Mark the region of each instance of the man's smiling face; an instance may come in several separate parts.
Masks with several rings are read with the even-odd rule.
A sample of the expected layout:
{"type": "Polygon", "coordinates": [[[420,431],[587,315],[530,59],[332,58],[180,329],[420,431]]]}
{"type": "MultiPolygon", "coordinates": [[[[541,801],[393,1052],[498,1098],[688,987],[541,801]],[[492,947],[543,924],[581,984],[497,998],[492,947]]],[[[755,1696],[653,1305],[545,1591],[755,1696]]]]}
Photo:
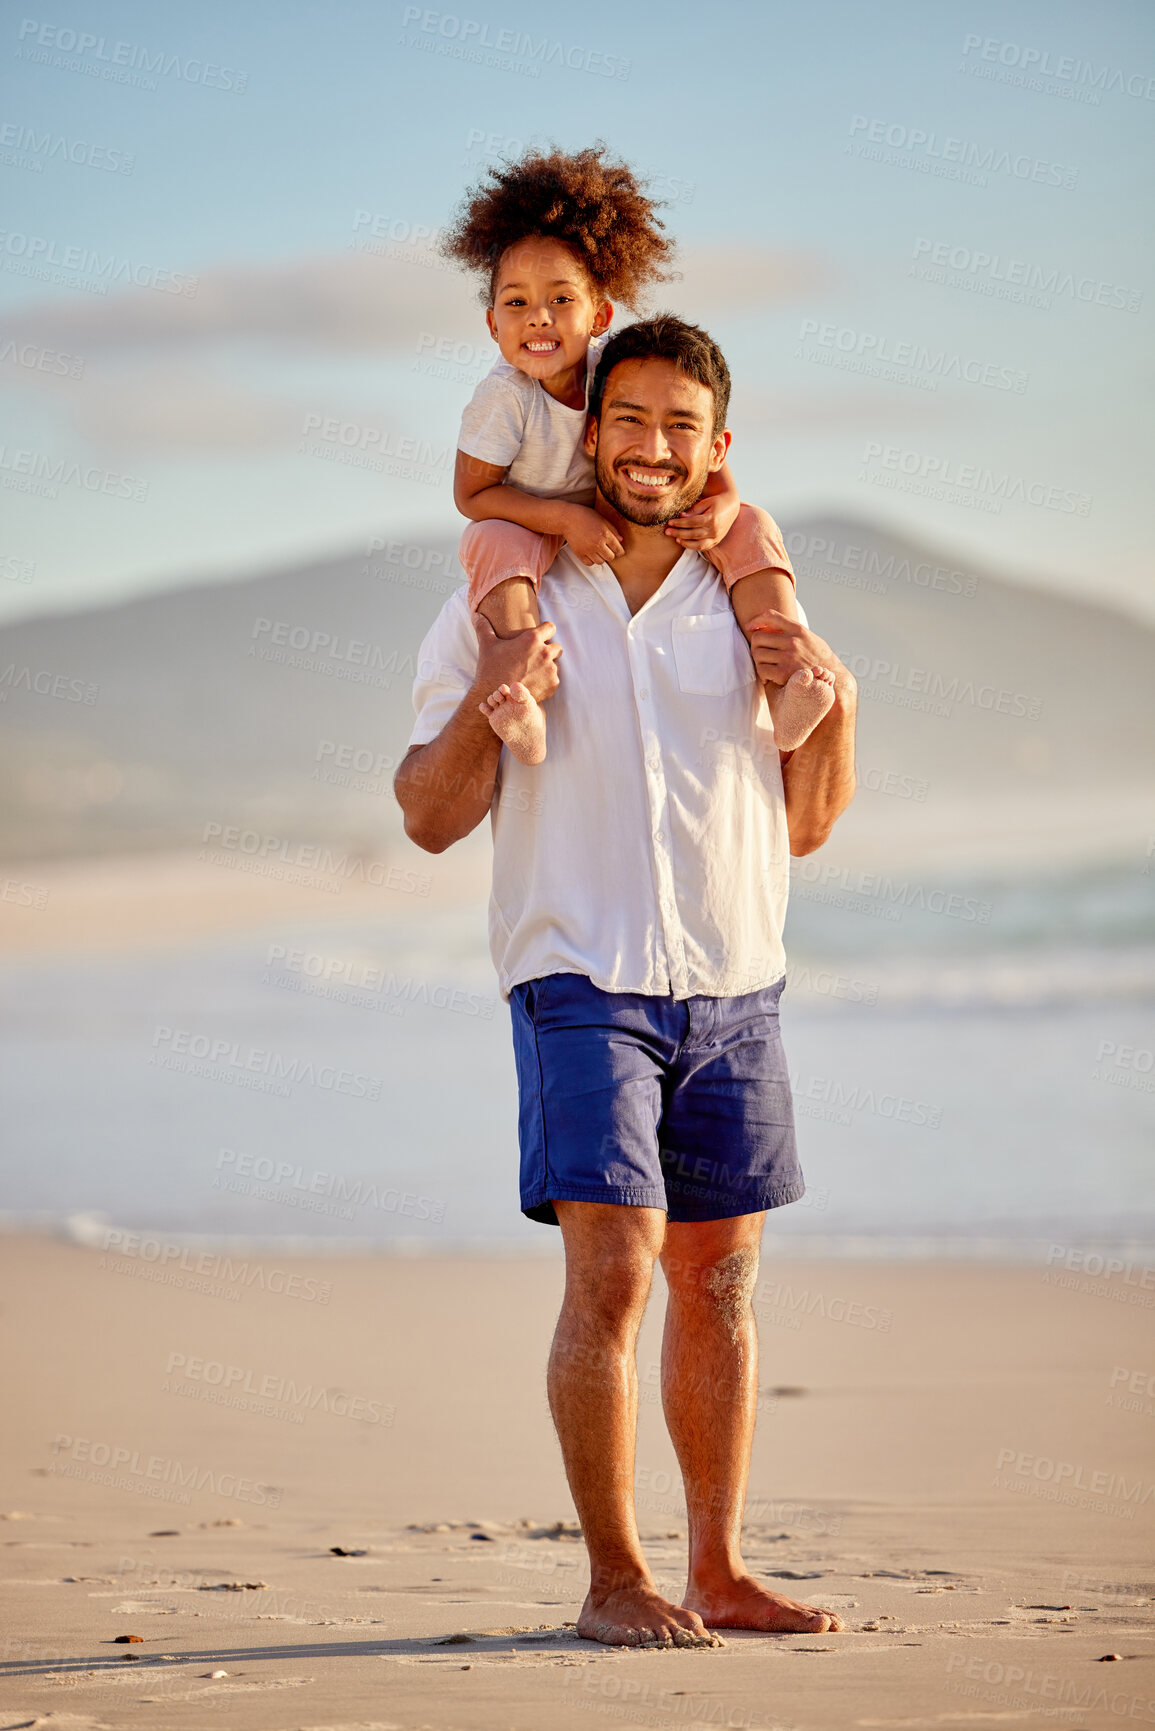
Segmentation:
{"type": "Polygon", "coordinates": [[[728,432],[714,433],[714,397],[709,388],[685,375],[673,361],[662,358],[638,358],[619,362],[606,380],[599,421],[591,420],[586,430],[585,449],[594,459],[598,491],[626,520],[641,526],[662,526],[699,499],[709,473],[723,466],[730,440],[728,432]]]}

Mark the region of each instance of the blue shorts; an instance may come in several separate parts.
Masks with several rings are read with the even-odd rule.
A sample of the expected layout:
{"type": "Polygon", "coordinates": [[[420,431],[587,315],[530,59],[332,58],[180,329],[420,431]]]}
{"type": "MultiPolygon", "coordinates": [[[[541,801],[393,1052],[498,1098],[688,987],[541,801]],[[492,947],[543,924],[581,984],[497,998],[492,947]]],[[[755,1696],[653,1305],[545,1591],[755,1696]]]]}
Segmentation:
{"type": "Polygon", "coordinates": [[[554,1200],[574,1200],[660,1208],[674,1222],[707,1221],[759,1212],[799,1200],[805,1187],[797,1159],[791,1089],[779,1031],[778,1002],[784,981],[742,997],[674,999],[668,996],[605,992],[579,974],[553,974],[514,986],[510,1002],[518,1082],[522,1213],[546,1224],[557,1224],[554,1200]]]}

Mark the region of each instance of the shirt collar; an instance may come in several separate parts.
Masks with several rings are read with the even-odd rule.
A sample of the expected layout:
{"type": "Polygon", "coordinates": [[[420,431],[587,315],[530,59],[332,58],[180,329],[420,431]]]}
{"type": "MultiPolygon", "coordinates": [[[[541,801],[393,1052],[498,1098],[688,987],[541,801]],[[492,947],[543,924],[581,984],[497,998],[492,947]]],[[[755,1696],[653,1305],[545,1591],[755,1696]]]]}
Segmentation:
{"type": "Polygon", "coordinates": [[[560,556],[566,559],[570,569],[577,572],[606,598],[609,604],[627,623],[644,615],[661,599],[666,599],[678,589],[698,580],[707,562],[701,554],[692,549],[684,549],[662,583],[637,614],[631,615],[620,585],[607,563],[587,567],[567,546],[563,548],[560,556]]]}

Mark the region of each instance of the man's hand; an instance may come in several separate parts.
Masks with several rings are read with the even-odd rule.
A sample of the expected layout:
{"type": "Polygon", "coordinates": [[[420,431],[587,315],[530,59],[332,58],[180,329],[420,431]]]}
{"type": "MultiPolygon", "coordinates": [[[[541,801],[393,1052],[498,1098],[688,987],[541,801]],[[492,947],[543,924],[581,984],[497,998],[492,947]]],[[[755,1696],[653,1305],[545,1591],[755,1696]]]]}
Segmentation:
{"type": "Polygon", "coordinates": [[[503,640],[499,638],[483,615],[474,614],[474,624],[478,639],[479,655],[473,690],[481,697],[487,696],[504,684],[523,683],[538,703],[544,703],[557,691],[560,682],[557,665],[563,651],[552,640],[556,627],[548,621],[503,640]]]}
{"type": "Polygon", "coordinates": [[[740,503],[736,496],[721,494],[704,496],[682,514],[666,523],[665,532],[674,538],[681,547],[705,553],[719,543],[729,531],[737,517],[740,503]]]}
{"type": "Polygon", "coordinates": [[[846,695],[857,691],[856,680],[827,643],[799,621],[774,610],[769,610],[752,621],[749,625],[751,652],[760,681],[784,685],[797,670],[818,666],[825,667],[835,675],[836,692],[846,695]]]}
{"type": "Polygon", "coordinates": [[[565,519],[564,538],[577,557],[586,565],[609,563],[623,554],[623,544],[608,521],[592,508],[580,505],[567,506],[565,519]]]}

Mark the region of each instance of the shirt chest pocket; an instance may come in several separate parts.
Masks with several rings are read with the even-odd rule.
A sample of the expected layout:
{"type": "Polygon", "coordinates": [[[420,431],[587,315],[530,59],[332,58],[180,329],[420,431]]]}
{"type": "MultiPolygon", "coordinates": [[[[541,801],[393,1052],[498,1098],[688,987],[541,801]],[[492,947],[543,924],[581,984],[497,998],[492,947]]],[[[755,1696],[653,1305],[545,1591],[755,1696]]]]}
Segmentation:
{"type": "Polygon", "coordinates": [[[672,635],[674,659],[679,688],[683,693],[722,697],[756,681],[756,673],[747,644],[730,613],[684,616],[674,621],[672,635]]]}

